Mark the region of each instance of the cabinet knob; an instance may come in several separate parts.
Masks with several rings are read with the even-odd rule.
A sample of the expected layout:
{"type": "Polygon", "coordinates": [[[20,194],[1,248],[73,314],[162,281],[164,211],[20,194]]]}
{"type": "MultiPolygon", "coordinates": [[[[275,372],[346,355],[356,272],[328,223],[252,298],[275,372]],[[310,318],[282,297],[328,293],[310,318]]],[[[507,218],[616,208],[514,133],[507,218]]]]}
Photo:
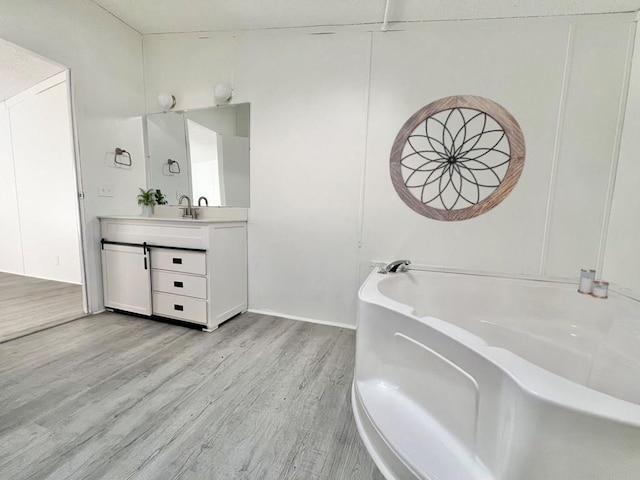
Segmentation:
{"type": "Polygon", "coordinates": [[[174,304],[174,310],[179,311],[183,311],[183,305],[174,304]]]}
{"type": "Polygon", "coordinates": [[[183,282],[179,281],[174,281],[173,283],[174,287],[179,288],[183,288],[183,282]]]}
{"type": "Polygon", "coordinates": [[[182,264],[182,258],[177,258],[175,257],[171,260],[173,260],[173,264],[182,264]]]}

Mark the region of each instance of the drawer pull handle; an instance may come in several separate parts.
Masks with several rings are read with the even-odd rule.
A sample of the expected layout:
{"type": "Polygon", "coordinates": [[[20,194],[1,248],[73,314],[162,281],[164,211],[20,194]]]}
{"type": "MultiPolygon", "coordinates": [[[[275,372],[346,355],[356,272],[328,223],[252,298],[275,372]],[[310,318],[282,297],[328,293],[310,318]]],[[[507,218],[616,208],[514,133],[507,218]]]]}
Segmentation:
{"type": "Polygon", "coordinates": [[[174,281],[173,283],[174,287],[179,288],[183,288],[183,282],[179,281],[174,281]]]}
{"type": "Polygon", "coordinates": [[[181,266],[182,262],[182,258],[177,258],[175,257],[171,260],[173,260],[173,264],[180,264],[181,266]]]}
{"type": "Polygon", "coordinates": [[[174,304],[174,310],[179,311],[183,311],[183,305],[174,304]]]}

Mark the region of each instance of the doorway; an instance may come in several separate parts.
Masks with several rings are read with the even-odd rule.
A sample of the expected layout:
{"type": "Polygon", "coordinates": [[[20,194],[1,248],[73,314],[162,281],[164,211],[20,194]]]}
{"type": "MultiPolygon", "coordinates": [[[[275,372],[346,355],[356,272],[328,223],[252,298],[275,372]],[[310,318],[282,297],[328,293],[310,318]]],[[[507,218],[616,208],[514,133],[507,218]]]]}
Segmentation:
{"type": "Polygon", "coordinates": [[[15,338],[84,316],[86,312],[86,301],[78,188],[80,176],[76,158],[71,104],[70,73],[68,69],[0,38],[0,175],[0,222],[2,233],[0,237],[0,342],[15,338]]]}

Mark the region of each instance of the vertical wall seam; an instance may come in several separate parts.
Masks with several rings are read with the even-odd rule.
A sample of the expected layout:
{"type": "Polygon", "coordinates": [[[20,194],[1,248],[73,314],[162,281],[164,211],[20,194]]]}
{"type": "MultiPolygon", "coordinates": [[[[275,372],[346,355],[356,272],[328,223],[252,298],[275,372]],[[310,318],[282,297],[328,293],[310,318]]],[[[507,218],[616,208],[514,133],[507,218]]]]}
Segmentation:
{"type": "Polygon", "coordinates": [[[551,224],[551,218],[553,210],[559,163],[560,150],[562,142],[564,122],[566,111],[569,84],[571,77],[571,70],[574,48],[574,35],[575,25],[571,24],[569,28],[561,93],[556,126],[556,133],[555,137],[548,196],[547,201],[546,213],[540,261],[538,273],[541,277],[545,274],[549,243],[549,239],[551,224]]]}
{"type": "MultiPolygon", "coordinates": [[[[360,275],[362,259],[362,246],[363,240],[364,220],[366,193],[366,181],[368,153],[369,118],[372,76],[373,42],[373,32],[368,32],[369,37],[368,66],[366,86],[366,91],[364,97],[364,133],[361,170],[360,177],[360,185],[358,215],[356,255],[354,265],[354,294],[358,290],[360,283],[360,275]]],[[[356,326],[358,322],[358,311],[354,312],[355,317],[348,319],[356,326]]]]}
{"type": "Polygon", "coordinates": [[[141,43],[141,47],[142,79],[142,84],[144,103],[144,107],[143,111],[146,113],[147,112],[148,98],[147,92],[146,71],[146,67],[144,47],[144,38],[141,34],[140,43],[141,43]]]}
{"type": "MultiPolygon", "coordinates": [[[[365,95],[365,109],[364,116],[365,126],[363,148],[363,157],[360,182],[360,193],[358,219],[358,224],[357,245],[360,250],[362,246],[364,223],[365,195],[366,191],[366,176],[368,156],[367,154],[368,146],[369,120],[370,98],[372,71],[373,37],[373,32],[369,32],[370,40],[369,38],[368,72],[367,85],[365,95]]],[[[361,259],[359,254],[359,261],[361,259]]]]}
{"type": "Polygon", "coordinates": [[[144,36],[141,35],[141,48],[142,78],[143,100],[144,103],[143,108],[143,114],[141,118],[141,123],[142,131],[144,166],[146,185],[151,185],[151,176],[150,159],[148,153],[149,152],[147,124],[145,116],[148,112],[148,97],[146,77],[146,60],[144,44],[144,36]]]}
{"type": "Polygon", "coordinates": [[[608,184],[602,221],[596,268],[598,272],[603,272],[605,264],[606,249],[607,243],[616,182],[618,165],[625,119],[632,69],[637,22],[631,22],[629,29],[627,48],[627,55],[625,61],[625,68],[619,103],[618,116],[616,124],[616,131],[609,173],[608,184]]]}

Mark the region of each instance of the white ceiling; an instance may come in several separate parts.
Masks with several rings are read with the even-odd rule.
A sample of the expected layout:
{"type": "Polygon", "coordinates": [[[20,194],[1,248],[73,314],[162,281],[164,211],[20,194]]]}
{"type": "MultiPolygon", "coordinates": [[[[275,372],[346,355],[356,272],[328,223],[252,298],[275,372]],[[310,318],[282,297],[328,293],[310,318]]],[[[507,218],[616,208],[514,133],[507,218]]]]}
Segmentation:
{"type": "Polygon", "coordinates": [[[5,100],[50,77],[64,70],[64,68],[44,60],[40,57],[13,44],[0,39],[0,101],[5,100]]]}
{"type": "MultiPolygon", "coordinates": [[[[310,26],[382,23],[386,0],[160,0],[92,0],[142,34],[207,31],[310,26]]],[[[639,11],[640,0],[390,0],[389,21],[412,21],[544,16],[639,11]]]]}

